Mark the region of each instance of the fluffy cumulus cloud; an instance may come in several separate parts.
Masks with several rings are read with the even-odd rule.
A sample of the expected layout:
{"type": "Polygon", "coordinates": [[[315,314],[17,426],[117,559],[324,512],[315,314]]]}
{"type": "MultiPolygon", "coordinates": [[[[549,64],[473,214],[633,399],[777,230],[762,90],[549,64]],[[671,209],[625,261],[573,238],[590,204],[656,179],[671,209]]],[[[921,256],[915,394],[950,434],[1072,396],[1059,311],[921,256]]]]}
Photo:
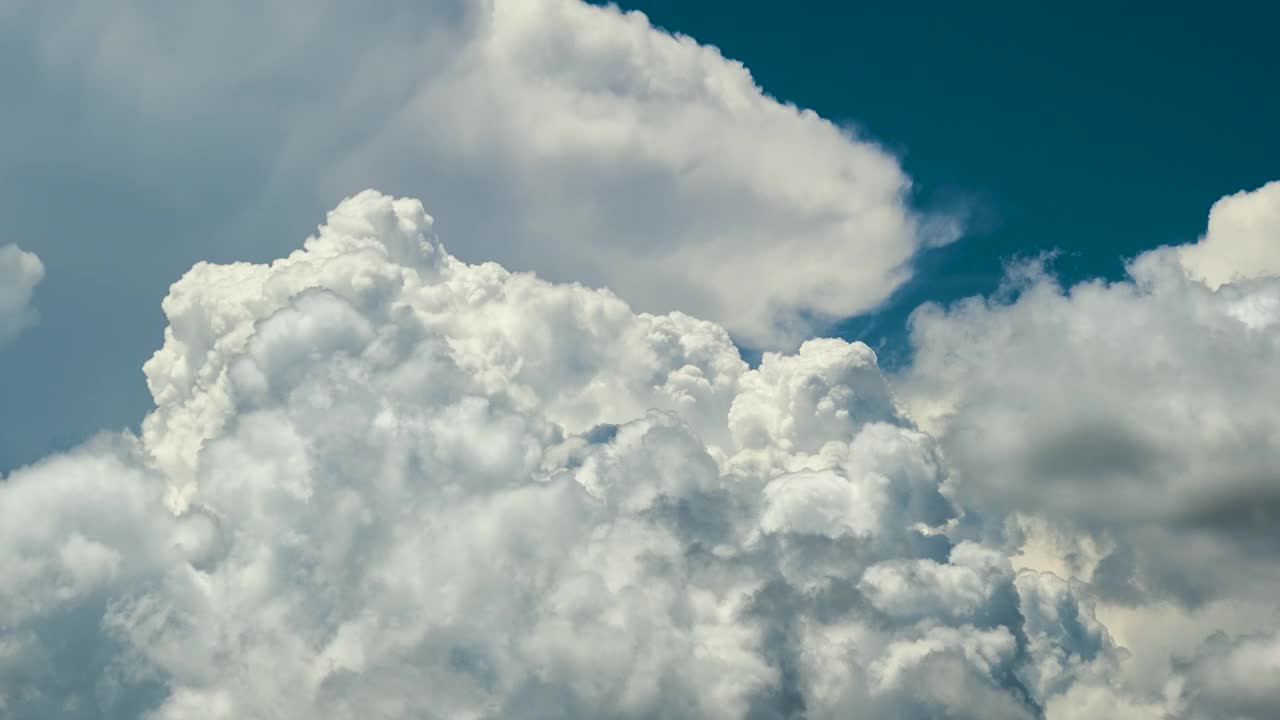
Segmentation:
{"type": "Polygon", "coordinates": [[[171,176],[197,157],[205,171],[172,200],[182,207],[193,190],[211,191],[231,203],[229,235],[259,230],[265,213],[312,208],[371,184],[411,193],[450,210],[452,247],[461,256],[612,289],[634,306],[647,311],[683,310],[714,320],[759,347],[796,347],[814,325],[874,308],[910,276],[910,259],[921,246],[955,236],[947,219],[919,217],[908,208],[909,179],[888,152],[813,113],[775,100],[756,85],[746,67],[691,39],[656,30],[642,14],[570,0],[436,0],[359,5],[346,2],[236,2],[180,9],[152,0],[105,4],[86,0],[55,5],[37,2],[11,2],[15,48],[28,48],[45,85],[101,102],[93,87],[109,90],[91,135],[111,147],[95,149],[95,174],[110,173],[114,148],[128,148],[127,167],[137,170],[125,185],[163,196],[174,191],[171,176]]]}
{"type": "MultiPolygon", "coordinates": [[[[1151,672],[1135,679],[1150,694],[1164,694],[1184,704],[1176,717],[1263,718],[1276,714],[1276,699],[1252,684],[1274,661],[1274,641],[1251,636],[1261,628],[1275,627],[1275,593],[1280,584],[1277,520],[1280,516],[1280,415],[1280,277],[1272,259],[1280,254],[1280,184],[1226,197],[1213,207],[1206,236],[1191,245],[1156,249],[1131,260],[1126,280],[1062,287],[1039,262],[1016,267],[1002,295],[919,309],[911,320],[916,359],[894,384],[910,415],[937,436],[952,469],[954,498],[985,520],[986,539],[1019,552],[1019,563],[1077,577],[1108,606],[1101,614],[1138,657],[1135,666],[1160,667],[1170,654],[1188,659],[1184,688],[1160,688],[1168,673],[1151,672]],[[1209,643],[1207,636],[1229,625],[1222,640],[1209,643]]],[[[1084,688],[1075,691],[1077,709],[1121,700],[1084,688]]]]}
{"type": "Polygon", "coordinates": [[[33,289],[44,277],[44,267],[37,256],[12,244],[0,245],[0,344],[9,340],[37,320],[37,314],[31,303],[33,289]]]}
{"type": "Polygon", "coordinates": [[[1280,276],[1280,253],[1276,250],[1280,234],[1280,180],[1253,191],[1242,191],[1218,201],[1210,211],[1207,234],[1197,243],[1179,248],[1179,260],[1187,273],[1215,289],[1225,284],[1247,279],[1280,276]]]}
{"type": "MultiPolygon", "coordinates": [[[[0,1],[0,67],[16,99],[0,119],[1,148],[24,178],[0,196],[25,246],[49,260],[136,247],[148,262],[185,269],[198,257],[283,257],[268,263],[196,263],[166,295],[164,344],[143,368],[154,404],[137,433],[109,434],[12,472],[0,482],[0,710],[2,718],[717,717],[1260,720],[1276,716],[1277,624],[1280,421],[1280,183],[1222,199],[1199,242],[1134,257],[1125,280],[1063,287],[1041,261],[1015,266],[1002,292],[913,315],[913,364],[888,380],[865,344],[805,337],[828,319],[873,309],[906,280],[917,249],[952,238],[953,226],[910,210],[910,183],[893,157],[858,135],[764,93],[743,66],[692,40],[654,29],[642,15],[570,0],[429,0],[425,2],[232,2],[198,8],[144,0],[117,3],[0,1]],[[279,238],[294,219],[370,184],[426,198],[448,212],[448,252],[420,203],[368,191],[343,201],[299,251],[279,238]],[[74,248],[39,234],[67,196],[90,208],[82,229],[132,240],[74,248]],[[731,338],[779,350],[749,369],[731,338]],[[49,193],[71,175],[85,192],[49,193]]],[[[29,299],[44,270],[32,253],[0,246],[0,343],[34,321],[29,299]]],[[[140,278],[99,272],[91,286],[104,307],[130,294],[140,278]]]]}
{"type": "Polygon", "coordinates": [[[138,434],[108,436],[14,472],[0,486],[0,715],[17,718],[466,717],[850,717],[1038,718],[1067,692],[1109,691],[1108,672],[1122,655],[1076,586],[1047,573],[1015,570],[1004,553],[978,542],[954,542],[941,530],[956,519],[948,470],[933,439],[904,421],[867,346],[838,340],[810,340],[793,355],[766,354],[758,369],[747,368],[723,327],[681,314],[637,314],[613,294],[461,261],[446,253],[420,203],[366,192],[344,201],[302,249],[270,264],[197,265],[174,285],[163,306],[169,321],[163,346],[144,367],[156,404],[138,434]]]}

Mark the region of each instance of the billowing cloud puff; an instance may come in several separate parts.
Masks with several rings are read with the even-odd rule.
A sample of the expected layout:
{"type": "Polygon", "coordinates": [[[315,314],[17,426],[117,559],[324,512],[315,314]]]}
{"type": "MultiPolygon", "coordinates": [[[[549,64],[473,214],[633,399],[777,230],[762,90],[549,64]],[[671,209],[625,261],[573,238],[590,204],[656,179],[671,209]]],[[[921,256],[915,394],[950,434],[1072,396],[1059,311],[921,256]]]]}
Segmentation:
{"type": "Polygon", "coordinates": [[[157,405],[139,434],[107,437],[13,473],[0,485],[0,709],[14,718],[689,717],[848,717],[852,711],[886,717],[1034,718],[1081,677],[1093,683],[1118,652],[1074,587],[1048,576],[1016,575],[1007,557],[976,542],[952,543],[941,530],[957,514],[947,497],[950,475],[932,439],[901,420],[868,347],[836,340],[808,341],[793,355],[766,354],[759,368],[747,369],[723,328],[679,314],[637,314],[612,294],[460,261],[445,252],[420,204],[367,191],[342,203],[303,248],[270,264],[197,265],[174,285],[163,306],[169,322],[163,346],[144,368],[157,405]]]}
{"type": "Polygon", "coordinates": [[[232,202],[230,236],[254,232],[287,207],[295,218],[366,184],[395,188],[450,208],[450,242],[458,255],[612,289],[631,304],[647,311],[682,310],[717,321],[758,347],[797,346],[813,325],[874,308],[910,276],[910,260],[922,245],[955,237],[946,219],[921,219],[908,208],[909,182],[894,156],[809,111],[777,101],[756,85],[746,67],[691,39],[656,30],[642,14],[570,0],[441,0],[383,4],[376,12],[352,3],[283,1],[221,3],[185,13],[151,0],[105,5],[86,0],[55,7],[39,2],[17,3],[14,46],[30,49],[50,87],[105,88],[111,103],[96,119],[93,134],[112,148],[125,148],[148,193],[171,193],[173,164],[218,148],[182,196],[201,190],[232,202]]]}
{"type": "MultiPolygon", "coordinates": [[[[1280,511],[1280,416],[1274,411],[1280,388],[1280,278],[1266,248],[1280,248],[1280,185],[1227,197],[1213,207],[1207,235],[1195,245],[1157,249],[1138,256],[1128,265],[1129,279],[1117,282],[1090,281],[1065,289],[1037,263],[1018,267],[1003,298],[966,300],[947,308],[924,306],[912,316],[913,363],[893,384],[912,417],[937,436],[953,475],[953,497],[986,522],[987,540],[1002,536],[1023,554],[1019,562],[1074,575],[1106,600],[1120,634],[1159,640],[1132,645],[1142,667],[1160,667],[1168,652],[1187,654],[1229,615],[1245,626],[1272,623],[1275,593],[1280,584],[1276,524],[1280,511]],[[1154,600],[1183,608],[1173,616],[1147,603],[1154,600]]],[[[1068,707],[1132,706],[1136,718],[1157,706],[1112,695],[1105,687],[1079,688],[1054,712],[1072,718],[1068,707]]],[[[1262,717],[1220,705],[1185,717],[1262,717]]],[[[1160,672],[1144,677],[1147,694],[1162,693],[1160,672]]]]}
{"type": "MultiPolygon", "coordinates": [[[[928,305],[912,316],[916,360],[897,387],[918,419],[938,434],[961,477],[964,496],[999,510],[1039,513],[1098,532],[1121,527],[1132,534],[1116,544],[1096,571],[1134,591],[1169,592],[1192,601],[1235,589],[1239,571],[1253,559],[1264,563],[1246,570],[1254,581],[1275,582],[1277,569],[1261,550],[1275,542],[1272,519],[1280,505],[1275,459],[1280,453],[1280,422],[1272,406],[1280,379],[1280,282],[1245,259],[1241,271],[1260,276],[1212,288],[1182,273],[1182,248],[1162,248],[1137,257],[1130,265],[1130,281],[1111,283],[1092,281],[1064,290],[1047,274],[1033,272],[1012,302],[972,299],[946,310],[928,305]],[[1189,578],[1183,569],[1191,557],[1206,569],[1189,578]]],[[[1257,198],[1234,196],[1228,200],[1252,206],[1257,198]]]]}
{"type": "Polygon", "coordinates": [[[44,278],[44,266],[35,254],[24,251],[14,244],[0,245],[0,343],[6,342],[35,321],[37,317],[35,309],[30,305],[34,287],[44,278]]]}
{"type": "Polygon", "coordinates": [[[1253,278],[1280,276],[1280,180],[1253,191],[1243,191],[1219,200],[1210,211],[1207,234],[1196,243],[1178,248],[1179,260],[1188,275],[1215,289],[1225,284],[1253,278]]]}

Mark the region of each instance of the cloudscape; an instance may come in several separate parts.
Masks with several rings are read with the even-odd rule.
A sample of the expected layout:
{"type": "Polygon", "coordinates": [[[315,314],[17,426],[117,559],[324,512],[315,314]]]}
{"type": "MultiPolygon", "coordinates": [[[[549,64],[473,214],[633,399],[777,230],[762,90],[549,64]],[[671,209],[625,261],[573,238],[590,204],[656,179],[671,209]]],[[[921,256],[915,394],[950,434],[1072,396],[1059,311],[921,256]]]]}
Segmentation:
{"type": "Polygon", "coordinates": [[[1118,257],[1111,276],[1065,276],[1056,250],[998,256],[999,276],[986,291],[956,300],[942,292],[901,312],[904,360],[884,363],[872,339],[840,331],[937,281],[928,259],[969,243],[976,201],[925,204],[904,155],[844,118],[829,119],[768,92],[742,63],[639,12],[573,0],[469,0],[180,3],[0,2],[18,104],[4,119],[12,230],[0,243],[0,511],[0,718],[203,720],[242,718],[781,718],[1268,720],[1280,711],[1280,181],[1231,187],[1200,209],[1198,226],[1118,257]]]}

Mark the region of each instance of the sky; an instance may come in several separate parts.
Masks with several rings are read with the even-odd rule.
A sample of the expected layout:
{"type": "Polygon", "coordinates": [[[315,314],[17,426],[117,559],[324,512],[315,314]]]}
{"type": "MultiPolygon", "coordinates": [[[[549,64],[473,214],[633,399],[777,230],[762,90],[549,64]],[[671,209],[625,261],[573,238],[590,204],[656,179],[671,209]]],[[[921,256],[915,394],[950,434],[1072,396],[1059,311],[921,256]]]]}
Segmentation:
{"type": "Polygon", "coordinates": [[[1260,6],[1067,8],[929,3],[877,8],[808,4],[467,0],[180,3],[0,0],[0,228],[0,717],[28,718],[437,717],[831,717],[1256,720],[1280,715],[1280,607],[1280,476],[1280,142],[1271,10],[1260,6]]]}

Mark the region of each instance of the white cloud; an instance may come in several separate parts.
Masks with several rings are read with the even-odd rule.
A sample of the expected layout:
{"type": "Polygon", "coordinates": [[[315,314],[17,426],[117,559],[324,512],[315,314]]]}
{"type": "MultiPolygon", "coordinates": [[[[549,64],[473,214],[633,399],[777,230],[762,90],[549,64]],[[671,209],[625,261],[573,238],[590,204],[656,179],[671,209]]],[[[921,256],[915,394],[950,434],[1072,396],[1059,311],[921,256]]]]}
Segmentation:
{"type": "MultiPolygon", "coordinates": [[[[1048,708],[1050,717],[1075,717],[1079,709],[1112,703],[1134,717],[1148,717],[1173,702],[1164,661],[1223,629],[1233,633],[1274,622],[1274,596],[1280,581],[1275,520],[1280,512],[1280,420],[1273,409],[1280,386],[1280,279],[1264,248],[1280,239],[1274,221],[1280,185],[1224,198],[1212,208],[1207,236],[1195,245],[1156,249],[1134,258],[1123,282],[1090,281],[1065,289],[1037,261],[1014,269],[1005,298],[963,300],[947,309],[925,305],[912,316],[913,363],[893,383],[911,416],[937,437],[953,473],[952,496],[970,511],[970,531],[993,542],[1004,537],[1020,566],[1054,570],[1076,577],[1103,600],[1097,615],[1124,630],[1134,655],[1123,681],[1080,683],[1048,708]]],[[[1257,717],[1219,704],[1185,717],[1257,717]]]]}
{"type": "Polygon", "coordinates": [[[1079,673],[1075,657],[1102,663],[1115,649],[1074,615],[1029,609],[1079,605],[1065,585],[1046,604],[1043,587],[1018,580],[999,552],[932,532],[955,514],[943,493],[949,479],[932,440],[900,420],[868,348],[834,339],[807,343],[794,355],[768,354],[758,369],[746,369],[723,328],[685,316],[637,314],[612,294],[458,261],[440,247],[420,204],[367,192],[345,201],[301,250],[269,265],[198,265],[174,285],[163,306],[170,322],[163,347],[145,367],[157,404],[138,437],[109,438],[14,473],[1,484],[0,614],[8,631],[0,652],[0,705],[10,717],[286,717],[639,717],[846,716],[856,708],[892,717],[1031,718],[1079,673]]]}
{"type": "Polygon", "coordinates": [[[940,563],[931,559],[895,560],[879,563],[869,568],[860,580],[859,589],[877,609],[889,615],[919,618],[955,616],[968,619],[989,604],[993,593],[1001,586],[992,580],[1011,575],[1008,559],[1000,553],[964,542],[953,548],[948,563],[940,563]]]}
{"type": "Polygon", "coordinates": [[[1224,198],[1215,203],[1210,212],[1207,232],[1198,242],[1178,249],[1179,260],[1188,275],[1202,281],[1214,290],[1225,284],[1250,279],[1280,275],[1280,181],[1275,181],[1253,191],[1243,191],[1224,198]]]}
{"type": "Polygon", "coordinates": [[[779,102],[756,85],[746,67],[691,39],[655,30],[642,15],[570,0],[444,0],[388,6],[375,13],[349,3],[239,2],[182,11],[148,0],[108,6],[86,1],[54,8],[33,3],[26,13],[50,85],[109,88],[110,117],[128,121],[94,130],[117,147],[134,148],[128,164],[145,177],[130,180],[163,192],[177,160],[216,145],[222,153],[196,183],[221,184],[218,168],[236,161],[223,197],[236,198],[252,187],[257,196],[239,199],[228,234],[257,232],[264,214],[315,207],[369,185],[398,188],[450,209],[452,248],[464,259],[495,260],[556,279],[609,287],[642,311],[682,310],[720,322],[759,347],[796,346],[815,325],[875,308],[911,275],[910,260],[923,243],[926,223],[908,208],[909,181],[894,156],[809,111],[779,102]]]}
{"type": "Polygon", "coordinates": [[[44,266],[35,254],[24,251],[15,244],[0,245],[0,344],[4,343],[35,322],[39,316],[31,305],[32,294],[35,287],[44,277],[44,266]]]}
{"type": "MultiPolygon", "coordinates": [[[[156,404],[138,436],[108,437],[12,473],[0,487],[0,715],[18,717],[449,716],[974,717],[1261,717],[1277,702],[1247,674],[1270,665],[1274,638],[1246,631],[1273,621],[1277,430],[1273,406],[1280,297],[1275,257],[1277,184],[1221,200],[1200,243],[1141,255],[1126,281],[1064,288],[1033,268],[1011,302],[976,300],[915,315],[917,359],[892,392],[864,344],[801,338],[826,319],[874,308],[908,277],[925,221],[907,207],[908,180],[892,156],[809,112],[776,102],[719,51],[652,29],[642,16],[565,0],[440,0],[375,8],[289,0],[184,8],[150,0],[110,3],[5,3],[3,36],[36,98],[75,98],[77,114],[22,102],[0,119],[15,165],[107,186],[130,219],[172,213],[196,253],[274,253],[272,233],[310,209],[371,183],[413,193],[448,211],[448,255],[419,204],[366,192],[343,203],[304,249],[271,264],[197,265],[165,297],[165,345],[144,368],[156,404]],[[746,368],[728,331],[754,344],[800,349],[746,368]],[[489,260],[618,292],[557,283],[457,259],[489,260]]],[[[30,254],[0,248],[0,339],[33,317],[24,309],[5,317],[5,290],[24,308],[42,269],[30,254]]],[[[169,253],[173,237],[141,235],[138,246],[169,253]]],[[[136,278],[103,272],[117,290],[136,278]]]]}

